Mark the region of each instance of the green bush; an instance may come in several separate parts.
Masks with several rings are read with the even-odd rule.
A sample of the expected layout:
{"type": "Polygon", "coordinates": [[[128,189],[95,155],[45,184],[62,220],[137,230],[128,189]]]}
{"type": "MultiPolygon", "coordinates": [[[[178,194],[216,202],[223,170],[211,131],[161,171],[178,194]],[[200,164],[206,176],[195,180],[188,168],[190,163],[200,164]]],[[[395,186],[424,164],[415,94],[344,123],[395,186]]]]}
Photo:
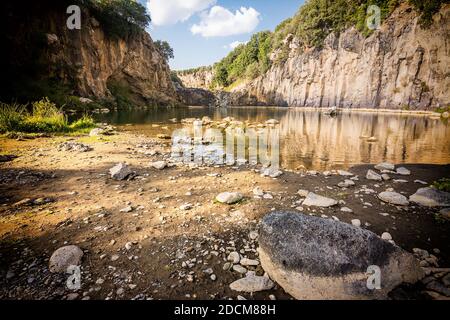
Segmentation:
{"type": "Polygon", "coordinates": [[[7,105],[9,104],[0,103],[0,133],[14,132],[35,133],[58,133],[82,131],[82,130],[95,127],[94,121],[90,116],[85,115],[80,119],[69,125],[66,115],[51,102],[47,97],[42,100],[32,103],[31,111],[27,111],[27,106],[15,104],[7,105]]]}
{"type": "Polygon", "coordinates": [[[0,133],[4,133],[11,130],[13,128],[18,128],[22,122],[25,116],[26,110],[26,106],[17,104],[10,104],[0,103],[0,133]]]}
{"type": "Polygon", "coordinates": [[[436,189],[447,192],[450,192],[450,178],[443,178],[433,183],[433,185],[436,189]]]}

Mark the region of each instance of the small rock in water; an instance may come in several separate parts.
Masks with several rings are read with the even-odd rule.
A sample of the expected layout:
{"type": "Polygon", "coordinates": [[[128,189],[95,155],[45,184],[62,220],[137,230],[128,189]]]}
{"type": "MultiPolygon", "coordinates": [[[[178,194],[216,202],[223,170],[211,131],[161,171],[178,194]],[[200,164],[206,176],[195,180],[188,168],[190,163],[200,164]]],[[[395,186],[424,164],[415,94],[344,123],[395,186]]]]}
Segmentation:
{"type": "Polygon", "coordinates": [[[410,175],[411,173],[411,171],[403,167],[400,167],[396,169],[396,173],[400,175],[410,175]]]}
{"type": "Polygon", "coordinates": [[[372,170],[368,170],[366,177],[369,180],[381,181],[383,180],[382,176],[377,173],[376,172],[372,170]]]}
{"type": "Polygon", "coordinates": [[[350,172],[342,170],[339,170],[337,171],[340,176],[353,176],[355,175],[350,172]]]}
{"type": "Polygon", "coordinates": [[[49,266],[50,272],[55,273],[63,273],[67,272],[67,268],[70,266],[76,266],[80,265],[83,255],[83,251],[78,247],[74,245],[68,245],[70,246],[65,246],[58,249],[54,252],[50,258],[49,262],[49,266]]]}
{"type": "Polygon", "coordinates": [[[347,207],[342,207],[341,210],[341,212],[353,213],[353,210],[347,207]]]}
{"type": "Polygon", "coordinates": [[[242,194],[235,192],[226,192],[219,194],[216,198],[217,201],[221,203],[228,204],[230,205],[233,204],[240,202],[243,198],[242,194]]]}
{"type": "Polygon", "coordinates": [[[230,284],[230,289],[240,292],[246,292],[250,293],[262,291],[269,290],[273,288],[274,284],[268,277],[260,276],[256,276],[254,273],[250,272],[247,275],[247,276],[234,282],[230,284]]]}
{"type": "Polygon", "coordinates": [[[390,163],[384,162],[385,163],[381,163],[375,166],[375,170],[376,169],[380,171],[386,170],[393,171],[395,169],[395,165],[390,163]]]}
{"type": "Polygon", "coordinates": [[[389,203],[395,205],[405,206],[409,205],[409,203],[408,199],[404,196],[398,193],[389,191],[385,191],[387,192],[383,192],[378,195],[378,198],[384,202],[389,203]]]}

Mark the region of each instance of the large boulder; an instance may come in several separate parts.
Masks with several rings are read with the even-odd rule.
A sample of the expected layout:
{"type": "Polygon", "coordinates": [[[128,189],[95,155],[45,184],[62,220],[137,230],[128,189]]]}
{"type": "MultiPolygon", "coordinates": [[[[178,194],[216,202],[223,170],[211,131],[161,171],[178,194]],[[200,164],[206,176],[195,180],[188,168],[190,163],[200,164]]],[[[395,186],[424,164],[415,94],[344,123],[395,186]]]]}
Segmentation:
{"type": "Polygon", "coordinates": [[[54,252],[50,258],[49,263],[49,268],[50,272],[55,273],[66,273],[68,266],[76,266],[80,265],[83,255],[83,251],[78,247],[74,245],[68,245],[70,246],[65,246],[58,249],[54,252]]]}
{"type": "Polygon", "coordinates": [[[422,188],[418,189],[416,193],[410,196],[410,201],[419,204],[423,206],[432,207],[450,207],[450,193],[427,187],[428,188],[422,188]]]}
{"type": "Polygon", "coordinates": [[[262,267],[274,281],[278,283],[283,289],[297,299],[385,299],[390,291],[402,283],[414,283],[423,277],[423,272],[414,257],[400,248],[382,239],[370,231],[337,221],[288,212],[274,212],[267,215],[260,224],[259,237],[259,255],[262,267]],[[378,266],[381,271],[381,290],[370,290],[367,285],[369,275],[367,271],[369,266],[378,266]]]}

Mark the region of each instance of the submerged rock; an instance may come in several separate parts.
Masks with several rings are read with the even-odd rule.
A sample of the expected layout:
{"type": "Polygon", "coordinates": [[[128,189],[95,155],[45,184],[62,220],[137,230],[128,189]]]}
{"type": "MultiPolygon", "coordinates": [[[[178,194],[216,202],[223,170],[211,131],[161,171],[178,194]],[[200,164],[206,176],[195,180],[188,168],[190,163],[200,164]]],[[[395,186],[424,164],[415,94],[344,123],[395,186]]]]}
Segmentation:
{"type": "Polygon", "coordinates": [[[414,256],[406,252],[400,248],[382,239],[372,232],[344,223],[321,218],[286,212],[275,212],[267,215],[262,221],[259,232],[259,255],[262,267],[274,281],[278,283],[283,289],[297,299],[386,299],[389,292],[403,282],[414,283],[423,277],[423,272],[414,256]],[[382,289],[378,290],[370,290],[367,286],[368,276],[367,272],[369,266],[377,266],[381,267],[382,289]]]}
{"type": "Polygon", "coordinates": [[[411,173],[411,171],[403,167],[398,168],[396,169],[396,173],[400,175],[410,175],[411,173]]]}
{"type": "Polygon", "coordinates": [[[378,164],[375,166],[375,170],[376,169],[380,171],[386,170],[391,171],[393,171],[395,169],[395,165],[390,163],[385,162],[383,163],[378,164]]]}
{"type": "Polygon", "coordinates": [[[246,277],[242,278],[230,284],[230,289],[240,292],[246,292],[250,293],[262,291],[269,290],[273,288],[274,284],[268,277],[262,276],[256,276],[254,272],[248,272],[246,277]]]}
{"type": "Polygon", "coordinates": [[[366,173],[366,178],[369,180],[381,181],[383,180],[382,176],[377,173],[376,172],[372,170],[368,170],[367,175],[366,173]]]}
{"type": "Polygon", "coordinates": [[[423,206],[432,207],[445,207],[450,206],[450,193],[427,187],[428,188],[422,188],[418,189],[416,193],[410,196],[410,201],[419,204],[423,206]]]}
{"type": "Polygon", "coordinates": [[[126,163],[120,163],[110,169],[111,178],[117,180],[124,180],[130,176],[133,173],[126,163]]]}
{"type": "Polygon", "coordinates": [[[321,196],[316,194],[312,192],[309,192],[306,198],[303,202],[302,204],[306,206],[307,206],[330,207],[338,204],[338,201],[337,201],[333,199],[321,196]]]}
{"type": "Polygon", "coordinates": [[[387,192],[383,192],[378,195],[378,198],[384,202],[396,205],[399,205],[404,206],[409,205],[409,203],[408,199],[404,196],[398,193],[394,192],[386,191],[387,192]]]}
{"type": "Polygon", "coordinates": [[[49,268],[50,272],[55,273],[66,273],[68,266],[76,266],[80,265],[83,255],[83,251],[78,247],[74,245],[68,245],[70,246],[65,246],[58,249],[54,252],[50,258],[49,263],[49,268]]]}

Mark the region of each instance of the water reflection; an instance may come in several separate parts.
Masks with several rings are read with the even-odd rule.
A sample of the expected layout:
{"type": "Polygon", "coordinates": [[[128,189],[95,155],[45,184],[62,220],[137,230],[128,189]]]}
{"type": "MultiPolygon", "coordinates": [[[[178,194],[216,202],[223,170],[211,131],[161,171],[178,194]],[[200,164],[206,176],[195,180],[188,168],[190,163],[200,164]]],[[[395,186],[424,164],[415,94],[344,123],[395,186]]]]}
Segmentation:
{"type": "Polygon", "coordinates": [[[450,164],[450,126],[439,119],[432,119],[422,116],[364,113],[344,113],[334,118],[324,115],[319,112],[299,109],[241,107],[228,109],[204,108],[170,108],[114,112],[100,116],[100,120],[119,125],[134,124],[123,128],[141,132],[153,136],[160,133],[169,133],[182,125],[172,123],[169,119],[198,118],[208,116],[215,121],[231,116],[237,120],[263,124],[267,119],[276,119],[280,121],[281,155],[281,167],[294,169],[303,166],[308,169],[325,170],[335,168],[346,168],[355,164],[389,161],[396,163],[421,163],[450,164]],[[162,132],[162,127],[153,127],[152,124],[160,124],[168,127],[167,132],[162,132]]]}

